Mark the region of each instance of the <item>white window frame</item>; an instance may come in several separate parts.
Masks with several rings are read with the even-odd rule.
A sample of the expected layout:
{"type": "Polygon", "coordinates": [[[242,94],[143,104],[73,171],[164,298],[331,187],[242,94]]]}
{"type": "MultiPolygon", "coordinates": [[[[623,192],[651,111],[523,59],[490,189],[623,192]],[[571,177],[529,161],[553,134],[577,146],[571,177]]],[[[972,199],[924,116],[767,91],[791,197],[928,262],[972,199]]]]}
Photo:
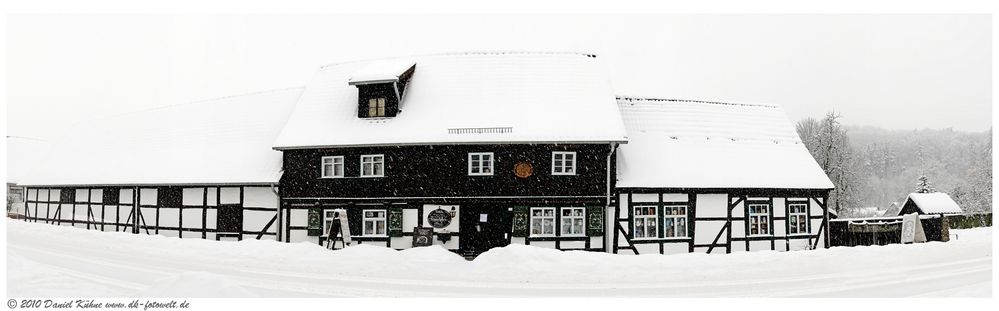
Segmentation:
{"type": "Polygon", "coordinates": [[[788,203],[788,235],[806,235],[810,234],[810,222],[808,218],[808,210],[809,206],[808,203],[788,203]],[[797,227],[791,226],[791,219],[795,219],[798,225],[797,227]],[[799,208],[800,208],[800,211],[794,211],[799,208]]]}
{"type": "Polygon", "coordinates": [[[559,227],[559,232],[561,236],[575,237],[586,236],[586,207],[562,207],[559,211],[561,220],[559,227]],[[575,232],[574,228],[576,227],[574,222],[576,219],[582,224],[578,227],[579,231],[575,232]],[[569,221],[569,230],[566,232],[565,222],[569,221]],[[569,216],[564,215],[567,210],[569,212],[569,216]],[[575,211],[581,211],[578,216],[575,211]]]}
{"type": "Polygon", "coordinates": [[[530,224],[529,231],[531,237],[555,237],[559,226],[556,221],[557,209],[554,207],[532,207],[530,210],[530,224]],[[545,233],[544,220],[550,220],[552,231],[549,233],[545,233]],[[541,233],[534,233],[534,224],[536,221],[541,223],[541,233]],[[552,212],[550,216],[545,216],[543,212],[547,210],[552,212]],[[541,216],[535,216],[535,211],[541,211],[541,216]]]}
{"type": "Polygon", "coordinates": [[[385,167],[385,159],[384,154],[372,154],[368,155],[362,155],[360,159],[360,177],[384,177],[385,167]],[[365,165],[371,165],[371,174],[365,174],[365,165]],[[376,173],[376,165],[380,165],[380,172],[376,173]]]}
{"type": "Polygon", "coordinates": [[[745,235],[752,237],[755,236],[773,236],[773,230],[772,221],[770,217],[770,204],[764,203],[751,203],[747,205],[747,219],[749,226],[748,230],[745,235]],[[763,221],[765,221],[767,232],[763,234],[763,221]],[[754,212],[754,207],[762,208],[762,212],[758,211],[754,212]],[[752,231],[754,227],[757,229],[757,233],[753,235],[752,231]],[[754,219],[756,219],[755,225],[754,223],[754,219]]]}
{"type": "Polygon", "coordinates": [[[552,154],[552,164],[551,175],[576,175],[576,169],[577,159],[576,152],[554,151],[552,154]],[[567,160],[572,164],[570,165],[566,165],[567,157],[571,157],[571,160],[567,160]]]}
{"type": "Polygon", "coordinates": [[[637,240],[654,239],[659,238],[658,211],[658,207],[655,205],[637,205],[632,207],[633,219],[633,239],[637,240]],[[643,214],[638,211],[648,209],[651,208],[652,214],[643,214]],[[639,223],[642,223],[642,236],[639,238],[639,223]],[[649,230],[649,224],[655,225],[654,230],[649,230]]]}
{"type": "Polygon", "coordinates": [[[323,209],[323,230],[321,234],[322,237],[327,237],[331,226],[332,226],[333,222],[338,221],[338,220],[334,218],[335,213],[335,209],[323,209]]]}
{"type": "Polygon", "coordinates": [[[495,157],[493,152],[477,152],[473,153],[468,153],[468,176],[493,176],[495,171],[494,168],[495,157]],[[488,168],[488,172],[484,172],[484,168],[488,168]],[[487,162],[486,158],[488,158],[488,166],[485,165],[487,162]]]}
{"type": "Polygon", "coordinates": [[[665,205],[664,208],[662,229],[664,238],[671,239],[688,239],[688,234],[689,226],[687,214],[687,205],[665,205]],[[674,227],[673,234],[672,237],[668,231],[669,227],[674,227]],[[683,223],[682,231],[677,229],[679,223],[683,223]],[[668,221],[672,223],[672,225],[667,225],[668,221]]]}
{"type": "Polygon", "coordinates": [[[387,211],[383,209],[366,209],[362,211],[362,229],[361,234],[362,236],[379,237],[387,237],[387,211]],[[375,216],[369,217],[368,212],[376,213],[380,213],[381,216],[375,216]],[[382,223],[382,227],[383,232],[379,233],[377,223],[382,223]],[[367,233],[369,226],[372,226],[371,234],[367,233]]]}
{"type": "Polygon", "coordinates": [[[345,165],[344,156],[324,156],[321,160],[321,178],[344,178],[345,165]],[[326,175],[326,168],[329,164],[330,168],[331,175],[326,175]],[[339,174],[337,174],[337,166],[339,166],[339,174]]]}

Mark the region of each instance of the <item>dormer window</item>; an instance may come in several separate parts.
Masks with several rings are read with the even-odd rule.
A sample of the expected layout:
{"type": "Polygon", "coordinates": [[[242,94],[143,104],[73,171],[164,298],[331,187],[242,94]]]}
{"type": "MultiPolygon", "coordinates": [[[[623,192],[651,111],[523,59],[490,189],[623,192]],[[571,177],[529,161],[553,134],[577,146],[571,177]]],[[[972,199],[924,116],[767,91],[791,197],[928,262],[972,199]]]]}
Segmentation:
{"type": "Polygon", "coordinates": [[[395,117],[401,110],[406,88],[410,79],[415,71],[416,62],[403,60],[387,60],[374,62],[352,74],[348,83],[358,88],[358,118],[388,118],[395,117]]]}
{"type": "Polygon", "coordinates": [[[368,99],[368,117],[385,117],[386,113],[386,98],[382,97],[372,98],[368,99]]]}

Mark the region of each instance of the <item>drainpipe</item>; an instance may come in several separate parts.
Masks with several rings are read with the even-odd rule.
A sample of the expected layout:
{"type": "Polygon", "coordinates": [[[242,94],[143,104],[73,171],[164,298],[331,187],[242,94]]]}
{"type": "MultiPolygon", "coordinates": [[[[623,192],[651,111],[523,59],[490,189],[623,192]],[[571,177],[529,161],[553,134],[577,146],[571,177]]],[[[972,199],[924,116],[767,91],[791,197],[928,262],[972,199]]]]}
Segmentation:
{"type": "Polygon", "coordinates": [[[275,194],[277,203],[277,216],[276,214],[277,219],[276,221],[277,223],[275,228],[276,232],[276,241],[281,243],[282,235],[282,226],[283,222],[282,211],[281,206],[282,208],[280,193],[279,195],[279,190],[277,187],[277,183],[271,183],[270,186],[271,191],[275,194]]]}
{"type": "MultiPolygon", "coordinates": [[[[604,216],[605,220],[609,219],[606,214],[607,214],[607,210],[611,207],[611,199],[612,191],[611,187],[612,169],[611,162],[612,164],[612,158],[619,143],[610,143],[608,154],[606,160],[606,190],[604,216]]],[[[606,252],[612,248],[610,247],[616,247],[616,245],[608,247],[608,237],[610,233],[617,234],[613,230],[608,231],[605,224],[605,233],[603,238],[605,251],[606,252]]],[[[611,221],[617,221],[615,218],[611,221]]]]}

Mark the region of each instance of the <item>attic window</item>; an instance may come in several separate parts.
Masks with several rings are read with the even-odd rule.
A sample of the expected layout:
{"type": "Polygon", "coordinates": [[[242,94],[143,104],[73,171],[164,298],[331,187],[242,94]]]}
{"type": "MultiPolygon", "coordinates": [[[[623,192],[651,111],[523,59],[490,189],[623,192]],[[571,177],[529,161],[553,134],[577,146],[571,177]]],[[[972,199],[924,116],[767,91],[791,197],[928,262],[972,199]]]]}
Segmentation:
{"type": "Polygon", "coordinates": [[[368,117],[385,117],[385,112],[386,98],[382,97],[377,98],[372,98],[368,100],[368,117]]]}

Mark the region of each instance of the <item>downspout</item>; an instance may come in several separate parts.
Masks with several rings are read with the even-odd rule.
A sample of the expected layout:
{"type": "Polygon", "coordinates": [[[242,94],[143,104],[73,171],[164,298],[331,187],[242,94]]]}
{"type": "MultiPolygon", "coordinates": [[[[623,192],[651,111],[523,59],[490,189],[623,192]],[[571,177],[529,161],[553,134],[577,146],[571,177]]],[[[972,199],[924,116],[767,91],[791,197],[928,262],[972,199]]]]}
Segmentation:
{"type": "MultiPolygon", "coordinates": [[[[611,143],[609,146],[609,151],[606,160],[606,190],[604,215],[605,221],[610,218],[606,215],[611,205],[611,199],[612,191],[611,186],[612,162],[612,158],[619,143],[611,143]]],[[[610,233],[616,234],[611,225],[611,230],[605,233],[603,238],[604,242],[604,251],[607,252],[611,249],[608,245],[608,237],[610,233]]],[[[617,219],[611,219],[611,224],[617,219]]],[[[617,247],[616,244],[610,247],[617,247]]]]}
{"type": "Polygon", "coordinates": [[[282,217],[282,209],[281,198],[279,193],[279,189],[277,187],[277,183],[271,183],[270,186],[271,191],[275,194],[277,203],[277,213],[276,217],[277,217],[276,221],[277,223],[275,228],[276,234],[276,241],[281,243],[282,235],[282,224],[283,226],[282,217]]]}

